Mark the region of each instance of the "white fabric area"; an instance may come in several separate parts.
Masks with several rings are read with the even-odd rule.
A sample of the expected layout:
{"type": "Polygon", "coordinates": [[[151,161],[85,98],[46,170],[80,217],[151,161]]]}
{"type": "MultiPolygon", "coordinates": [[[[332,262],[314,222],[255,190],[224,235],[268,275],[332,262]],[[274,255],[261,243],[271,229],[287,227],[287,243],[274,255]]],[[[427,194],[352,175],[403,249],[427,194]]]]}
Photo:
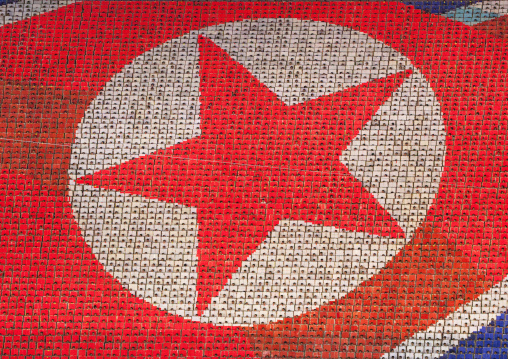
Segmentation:
{"type": "Polygon", "coordinates": [[[508,14],[508,0],[489,0],[485,1],[479,2],[470,6],[471,7],[477,8],[482,10],[483,12],[492,13],[498,14],[502,16],[508,14]]]}
{"type": "Polygon", "coordinates": [[[10,3],[0,7],[0,26],[2,26],[26,19],[44,13],[55,10],[61,7],[69,5],[78,2],[77,0],[22,0],[14,3],[10,3]]]}

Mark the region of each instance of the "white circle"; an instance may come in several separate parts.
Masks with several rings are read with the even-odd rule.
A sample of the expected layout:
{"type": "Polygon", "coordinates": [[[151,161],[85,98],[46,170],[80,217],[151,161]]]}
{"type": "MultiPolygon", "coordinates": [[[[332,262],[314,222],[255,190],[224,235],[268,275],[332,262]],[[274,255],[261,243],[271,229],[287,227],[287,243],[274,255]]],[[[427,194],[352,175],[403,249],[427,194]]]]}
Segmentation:
{"type": "Polygon", "coordinates": [[[190,319],[222,325],[247,325],[266,323],[301,314],[342,297],[378,272],[412,237],[416,229],[422,222],[437,192],[444,164],[445,135],[440,106],[430,85],[406,57],[380,42],[354,30],[326,23],[291,19],[260,19],[223,24],[196,31],[168,42],[141,55],[111,79],[90,106],[78,128],[69,173],[71,179],[69,193],[73,210],[85,240],[99,261],[128,290],[163,310],[190,319]],[[198,219],[194,208],[77,184],[76,179],[173,145],[200,135],[199,96],[199,35],[206,36],[248,70],[289,106],[303,102],[409,69],[414,71],[391,96],[341,155],[341,161],[402,227],[406,235],[405,239],[386,238],[298,221],[282,220],[258,248],[242,265],[201,316],[197,316],[196,305],[198,219]]]}

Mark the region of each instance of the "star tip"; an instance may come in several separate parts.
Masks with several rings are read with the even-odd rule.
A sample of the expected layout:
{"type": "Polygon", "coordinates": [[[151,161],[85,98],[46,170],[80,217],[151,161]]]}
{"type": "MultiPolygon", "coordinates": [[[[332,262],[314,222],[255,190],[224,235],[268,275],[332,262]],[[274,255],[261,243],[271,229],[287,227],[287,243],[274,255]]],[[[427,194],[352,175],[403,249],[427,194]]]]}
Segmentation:
{"type": "Polygon", "coordinates": [[[196,312],[199,317],[203,316],[211,303],[211,298],[206,298],[206,296],[200,296],[198,290],[198,296],[197,301],[195,307],[196,312]]]}
{"type": "Polygon", "coordinates": [[[400,76],[405,79],[409,78],[410,76],[414,74],[414,73],[413,69],[409,68],[407,69],[405,69],[405,70],[398,73],[398,76],[400,76]]]}
{"type": "Polygon", "coordinates": [[[196,307],[196,312],[199,317],[202,317],[206,308],[205,309],[206,305],[204,304],[197,304],[196,307]]]}
{"type": "Polygon", "coordinates": [[[91,180],[88,175],[87,176],[83,176],[75,179],[74,182],[77,184],[90,184],[87,182],[91,182],[91,180]]]}

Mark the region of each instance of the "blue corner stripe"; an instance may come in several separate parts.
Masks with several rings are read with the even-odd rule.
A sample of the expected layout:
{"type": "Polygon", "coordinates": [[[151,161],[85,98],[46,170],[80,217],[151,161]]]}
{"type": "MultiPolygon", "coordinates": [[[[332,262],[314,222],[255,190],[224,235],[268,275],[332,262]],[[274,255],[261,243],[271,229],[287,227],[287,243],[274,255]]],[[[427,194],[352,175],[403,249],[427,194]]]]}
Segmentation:
{"type": "Polygon", "coordinates": [[[448,1],[444,0],[438,1],[432,1],[410,0],[402,0],[401,2],[407,5],[412,5],[417,9],[426,11],[435,14],[442,14],[456,9],[460,7],[468,6],[481,1],[477,0],[466,0],[448,1]]]}
{"type": "Polygon", "coordinates": [[[475,8],[461,8],[448,12],[442,15],[453,20],[462,22],[469,25],[474,25],[500,16],[500,14],[483,12],[481,9],[475,8]]]}
{"type": "Polygon", "coordinates": [[[487,326],[474,333],[468,338],[466,340],[460,341],[458,346],[450,350],[447,354],[443,355],[440,359],[508,359],[508,313],[502,313],[487,326]]]}
{"type": "Polygon", "coordinates": [[[19,0],[0,0],[0,6],[6,5],[8,4],[17,2],[19,0]]]}

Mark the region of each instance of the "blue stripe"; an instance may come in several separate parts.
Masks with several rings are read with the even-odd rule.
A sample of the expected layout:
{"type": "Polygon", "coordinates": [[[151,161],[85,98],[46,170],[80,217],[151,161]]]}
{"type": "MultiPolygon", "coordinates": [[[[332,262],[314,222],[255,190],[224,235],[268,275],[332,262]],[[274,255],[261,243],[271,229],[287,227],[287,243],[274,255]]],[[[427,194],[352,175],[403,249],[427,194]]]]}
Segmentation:
{"type": "Polygon", "coordinates": [[[0,6],[6,5],[8,4],[17,2],[19,0],[0,0],[0,6]]]}
{"type": "Polygon", "coordinates": [[[466,340],[460,341],[458,346],[452,349],[446,354],[441,357],[441,359],[508,359],[508,313],[502,313],[487,326],[474,333],[468,338],[466,340]]]}
{"type": "Polygon", "coordinates": [[[456,9],[460,7],[468,6],[481,1],[477,0],[466,0],[448,1],[444,0],[438,1],[432,1],[410,0],[402,0],[401,2],[407,5],[412,5],[417,9],[426,11],[435,14],[440,14],[448,12],[456,9]]]}

